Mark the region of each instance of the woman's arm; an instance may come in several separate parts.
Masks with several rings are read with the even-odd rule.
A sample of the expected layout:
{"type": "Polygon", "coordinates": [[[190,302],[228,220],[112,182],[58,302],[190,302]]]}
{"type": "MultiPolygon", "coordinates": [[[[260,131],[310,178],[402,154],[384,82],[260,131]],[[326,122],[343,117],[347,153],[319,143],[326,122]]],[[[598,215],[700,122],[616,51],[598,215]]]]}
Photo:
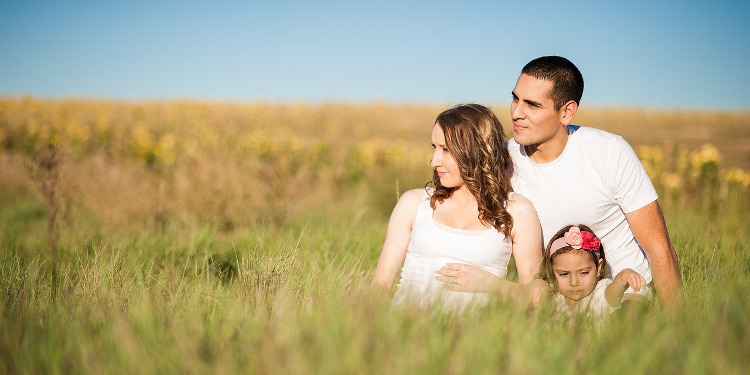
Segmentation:
{"type": "Polygon", "coordinates": [[[508,202],[508,211],[513,218],[513,228],[511,234],[513,245],[512,250],[519,277],[519,284],[525,285],[531,282],[539,271],[542,260],[542,248],[543,242],[541,225],[535,208],[529,200],[519,194],[513,194],[512,198],[508,202]]]}
{"type": "Polygon", "coordinates": [[[383,292],[390,292],[391,289],[403,265],[411,236],[411,232],[418,206],[424,196],[424,189],[414,189],[406,192],[402,195],[393,210],[390,218],[384,243],[375,271],[371,285],[372,288],[378,289],[383,292]]]}
{"type": "Polygon", "coordinates": [[[632,287],[637,292],[647,284],[644,278],[634,270],[627,268],[618,273],[613,280],[613,282],[608,285],[605,290],[605,297],[609,305],[613,307],[619,307],[623,296],[628,287],[632,287]]]}

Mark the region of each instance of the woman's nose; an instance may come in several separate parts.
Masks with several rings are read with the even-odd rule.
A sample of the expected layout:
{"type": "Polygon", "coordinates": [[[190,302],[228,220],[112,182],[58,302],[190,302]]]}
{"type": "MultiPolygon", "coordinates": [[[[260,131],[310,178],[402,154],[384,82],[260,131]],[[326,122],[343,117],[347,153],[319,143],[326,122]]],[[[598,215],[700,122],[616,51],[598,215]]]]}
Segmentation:
{"type": "Polygon", "coordinates": [[[437,149],[433,154],[430,163],[433,168],[439,166],[440,166],[440,161],[441,163],[439,152],[438,154],[437,149]]]}

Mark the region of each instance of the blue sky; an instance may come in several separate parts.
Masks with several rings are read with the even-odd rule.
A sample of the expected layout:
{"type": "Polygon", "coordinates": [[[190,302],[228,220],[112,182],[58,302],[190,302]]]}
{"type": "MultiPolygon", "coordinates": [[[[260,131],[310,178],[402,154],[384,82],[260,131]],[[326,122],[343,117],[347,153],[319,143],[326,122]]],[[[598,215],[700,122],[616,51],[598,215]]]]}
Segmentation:
{"type": "Polygon", "coordinates": [[[586,83],[582,105],[606,105],[666,109],[750,109],[750,1],[525,1],[225,1],[168,1],[162,0],[113,2],[85,0],[57,1],[0,1],[0,95],[17,97],[27,95],[45,98],[97,98],[115,100],[165,100],[182,99],[218,101],[325,102],[377,102],[441,104],[477,102],[489,105],[507,105],[520,69],[528,61],[541,55],[562,55],[572,60],[582,70],[586,83]]]}

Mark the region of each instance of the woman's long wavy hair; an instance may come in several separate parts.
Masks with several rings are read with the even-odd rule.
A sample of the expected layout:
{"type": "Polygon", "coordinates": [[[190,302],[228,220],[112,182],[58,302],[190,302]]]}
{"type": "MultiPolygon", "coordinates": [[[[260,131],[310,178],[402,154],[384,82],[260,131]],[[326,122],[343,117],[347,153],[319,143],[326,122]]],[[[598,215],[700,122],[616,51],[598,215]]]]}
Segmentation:
{"type": "MultiPolygon", "coordinates": [[[[459,167],[460,176],[478,203],[478,217],[481,222],[492,227],[510,237],[513,221],[506,208],[507,197],[512,190],[510,179],[512,171],[512,162],[505,143],[505,137],[501,123],[489,108],[476,104],[463,104],[447,110],[437,116],[436,123],[443,130],[447,148],[459,167]]],[[[435,188],[430,204],[434,210],[437,202],[441,202],[450,197],[456,188],[448,188],[442,185],[435,170],[431,181],[427,185],[435,188]]]]}

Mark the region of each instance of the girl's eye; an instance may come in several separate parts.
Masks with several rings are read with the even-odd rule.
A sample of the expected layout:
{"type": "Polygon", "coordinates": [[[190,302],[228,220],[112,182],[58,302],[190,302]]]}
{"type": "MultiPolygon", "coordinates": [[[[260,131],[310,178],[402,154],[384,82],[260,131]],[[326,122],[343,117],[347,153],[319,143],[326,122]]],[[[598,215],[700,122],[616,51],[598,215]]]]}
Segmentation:
{"type": "Polygon", "coordinates": [[[589,274],[589,271],[585,271],[580,274],[585,275],[589,274]]]}

